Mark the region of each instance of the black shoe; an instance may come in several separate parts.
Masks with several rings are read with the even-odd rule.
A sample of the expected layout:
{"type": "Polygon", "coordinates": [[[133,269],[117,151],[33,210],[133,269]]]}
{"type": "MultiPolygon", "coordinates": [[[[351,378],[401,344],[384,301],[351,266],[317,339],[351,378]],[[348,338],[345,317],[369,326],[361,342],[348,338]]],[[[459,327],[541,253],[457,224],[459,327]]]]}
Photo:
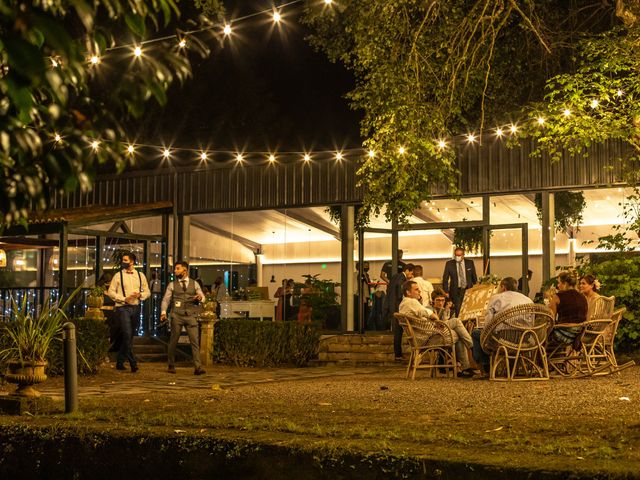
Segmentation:
{"type": "Polygon", "coordinates": [[[475,374],[474,370],[472,368],[468,368],[464,370],[458,372],[457,376],[460,378],[472,378],[475,374]]]}
{"type": "Polygon", "coordinates": [[[404,360],[405,359],[401,356],[395,356],[394,361],[397,362],[403,362],[404,360]]]}
{"type": "Polygon", "coordinates": [[[135,366],[131,366],[131,373],[135,373],[140,369],[136,366],[138,365],[133,365],[135,366]]]}
{"type": "Polygon", "coordinates": [[[206,373],[207,372],[203,369],[199,367],[194,369],[194,375],[202,375],[206,373]]]}
{"type": "Polygon", "coordinates": [[[126,367],[124,365],[120,364],[116,364],[116,369],[119,370],[126,370],[126,367]]]}
{"type": "Polygon", "coordinates": [[[169,366],[167,370],[168,373],[175,374],[176,372],[176,370],[174,366],[169,366]]]}

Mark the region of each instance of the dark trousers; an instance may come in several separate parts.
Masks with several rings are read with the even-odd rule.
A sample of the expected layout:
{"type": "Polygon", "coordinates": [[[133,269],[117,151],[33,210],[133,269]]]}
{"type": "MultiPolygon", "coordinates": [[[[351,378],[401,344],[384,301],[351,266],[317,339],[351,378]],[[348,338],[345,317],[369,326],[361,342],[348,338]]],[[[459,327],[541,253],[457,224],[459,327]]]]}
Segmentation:
{"type": "Polygon", "coordinates": [[[117,365],[123,365],[127,361],[129,362],[131,367],[137,367],[137,362],[132,351],[132,341],[135,328],[139,325],[140,307],[139,305],[125,305],[127,306],[118,307],[116,310],[119,320],[122,341],[117,356],[117,365]]]}
{"type": "Polygon", "coordinates": [[[402,342],[403,330],[398,321],[391,313],[390,315],[390,320],[393,327],[392,327],[394,335],[394,353],[395,357],[402,357],[402,342]]]}
{"type": "Polygon", "coordinates": [[[489,373],[490,363],[490,356],[482,349],[480,341],[482,330],[477,328],[472,331],[471,335],[473,343],[473,357],[476,363],[481,366],[482,370],[486,373],[489,373]]]}
{"type": "Polygon", "coordinates": [[[200,368],[201,364],[199,346],[199,332],[197,319],[194,315],[193,317],[179,315],[172,313],[171,324],[171,333],[168,351],[168,366],[175,366],[175,353],[183,325],[185,327],[189,338],[191,347],[193,360],[195,368],[200,368]]]}
{"type": "Polygon", "coordinates": [[[450,298],[454,304],[455,312],[455,316],[458,317],[463,300],[466,290],[466,288],[451,287],[450,292],[450,298]]]}

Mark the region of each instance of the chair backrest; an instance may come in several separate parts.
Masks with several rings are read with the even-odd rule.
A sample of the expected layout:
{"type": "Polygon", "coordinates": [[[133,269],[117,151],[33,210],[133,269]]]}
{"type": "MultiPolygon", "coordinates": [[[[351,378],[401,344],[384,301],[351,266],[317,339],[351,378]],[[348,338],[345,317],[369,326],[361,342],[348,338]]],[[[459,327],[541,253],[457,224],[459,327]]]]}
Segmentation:
{"type": "Polygon", "coordinates": [[[447,324],[441,321],[422,317],[418,318],[410,315],[395,313],[394,315],[398,322],[402,327],[409,340],[410,345],[417,348],[427,344],[435,344],[453,345],[453,334],[447,324]]]}
{"type": "Polygon", "coordinates": [[[552,328],[553,320],[551,311],[547,306],[533,303],[528,303],[509,308],[498,313],[483,327],[481,335],[481,343],[483,350],[488,352],[494,350],[499,344],[508,343],[516,345],[525,342],[533,347],[546,342],[548,331],[552,328]]]}
{"type": "Polygon", "coordinates": [[[614,310],[615,296],[608,297],[604,296],[598,296],[593,302],[590,309],[588,319],[599,319],[610,318],[614,310]]]}
{"type": "Polygon", "coordinates": [[[604,334],[605,342],[608,344],[613,344],[618,327],[623,315],[626,311],[626,307],[622,307],[614,311],[611,316],[611,322],[604,334]]]}
{"type": "Polygon", "coordinates": [[[458,318],[462,321],[478,319],[478,324],[482,325],[486,313],[489,300],[496,290],[496,286],[492,284],[478,284],[467,290],[466,290],[460,310],[458,318]]]}

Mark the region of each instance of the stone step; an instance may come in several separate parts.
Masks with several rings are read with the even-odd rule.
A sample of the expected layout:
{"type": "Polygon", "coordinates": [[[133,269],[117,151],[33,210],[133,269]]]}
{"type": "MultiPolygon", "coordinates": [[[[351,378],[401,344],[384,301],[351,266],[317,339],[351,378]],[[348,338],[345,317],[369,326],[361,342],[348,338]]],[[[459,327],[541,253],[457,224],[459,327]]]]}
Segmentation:
{"type": "Polygon", "coordinates": [[[160,354],[135,354],[137,360],[142,363],[158,362],[162,362],[164,363],[168,361],[167,353],[162,353],[160,354]]]}

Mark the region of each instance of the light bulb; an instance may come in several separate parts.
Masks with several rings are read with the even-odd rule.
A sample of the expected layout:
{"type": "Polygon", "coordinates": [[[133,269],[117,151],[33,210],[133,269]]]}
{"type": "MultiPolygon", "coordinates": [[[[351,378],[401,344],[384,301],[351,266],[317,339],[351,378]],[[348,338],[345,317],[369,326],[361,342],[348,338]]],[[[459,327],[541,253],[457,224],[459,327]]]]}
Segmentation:
{"type": "Polygon", "coordinates": [[[446,146],[446,141],[442,139],[441,138],[438,142],[438,146],[440,149],[444,149],[446,146]]]}
{"type": "Polygon", "coordinates": [[[96,65],[100,63],[100,57],[96,55],[92,55],[89,60],[92,65],[96,65]]]}
{"type": "Polygon", "coordinates": [[[171,154],[170,150],[165,148],[163,151],[163,156],[166,160],[167,159],[171,156],[171,154]]]}
{"type": "Polygon", "coordinates": [[[591,108],[594,109],[598,107],[599,105],[599,101],[597,99],[593,99],[590,104],[591,108]]]}
{"type": "Polygon", "coordinates": [[[93,150],[97,150],[99,148],[100,142],[96,140],[95,140],[91,142],[91,146],[93,150]]]}
{"type": "Polygon", "coordinates": [[[565,109],[563,112],[563,114],[565,117],[569,117],[571,115],[571,111],[569,109],[565,109]]]}
{"type": "Polygon", "coordinates": [[[502,127],[501,129],[499,126],[496,130],[496,136],[498,137],[502,137],[503,133],[502,127]]]}
{"type": "Polygon", "coordinates": [[[244,158],[242,154],[241,153],[237,153],[236,156],[236,161],[238,162],[242,162],[244,158]]]}
{"type": "Polygon", "coordinates": [[[305,154],[304,157],[303,156],[305,162],[307,162],[311,160],[311,158],[309,154],[305,154]]]}
{"type": "Polygon", "coordinates": [[[268,159],[270,160],[268,161],[272,163],[276,161],[276,159],[275,155],[271,154],[270,154],[268,159]]]}
{"type": "Polygon", "coordinates": [[[62,139],[63,138],[59,135],[61,134],[56,133],[55,132],[54,137],[55,142],[60,142],[62,139]]]}
{"type": "Polygon", "coordinates": [[[404,155],[406,151],[405,147],[404,146],[400,146],[398,150],[398,152],[400,155],[404,155]]]}
{"type": "Polygon", "coordinates": [[[136,58],[137,58],[141,57],[142,53],[142,49],[140,46],[136,46],[134,49],[133,53],[136,58]]]}
{"type": "Polygon", "coordinates": [[[539,125],[543,125],[545,123],[545,119],[543,117],[539,117],[537,118],[537,122],[539,125]]]}
{"type": "Polygon", "coordinates": [[[273,13],[273,19],[275,23],[277,23],[281,21],[281,14],[277,11],[273,13]]]}
{"type": "Polygon", "coordinates": [[[475,134],[471,133],[467,135],[467,139],[468,143],[473,143],[476,139],[476,138],[475,134]]]}
{"type": "Polygon", "coordinates": [[[343,154],[341,152],[337,152],[336,155],[336,160],[341,161],[343,158],[343,154]]]}
{"type": "Polygon", "coordinates": [[[207,153],[203,151],[202,153],[201,151],[200,158],[202,161],[206,161],[208,158],[208,157],[207,153]]]}
{"type": "Polygon", "coordinates": [[[369,150],[368,154],[369,158],[374,158],[375,156],[375,152],[373,150],[369,150]]]}
{"type": "Polygon", "coordinates": [[[182,48],[186,47],[187,41],[186,43],[186,38],[185,40],[184,38],[180,40],[178,44],[180,48],[182,48]]]}
{"type": "Polygon", "coordinates": [[[512,135],[513,134],[517,133],[517,126],[514,124],[513,123],[510,127],[510,131],[512,135]]]}
{"type": "Polygon", "coordinates": [[[232,32],[231,26],[228,24],[224,26],[223,33],[227,36],[231,34],[232,32]]]}
{"type": "Polygon", "coordinates": [[[133,145],[129,145],[127,148],[128,155],[129,154],[133,154],[135,150],[133,145]]]}

